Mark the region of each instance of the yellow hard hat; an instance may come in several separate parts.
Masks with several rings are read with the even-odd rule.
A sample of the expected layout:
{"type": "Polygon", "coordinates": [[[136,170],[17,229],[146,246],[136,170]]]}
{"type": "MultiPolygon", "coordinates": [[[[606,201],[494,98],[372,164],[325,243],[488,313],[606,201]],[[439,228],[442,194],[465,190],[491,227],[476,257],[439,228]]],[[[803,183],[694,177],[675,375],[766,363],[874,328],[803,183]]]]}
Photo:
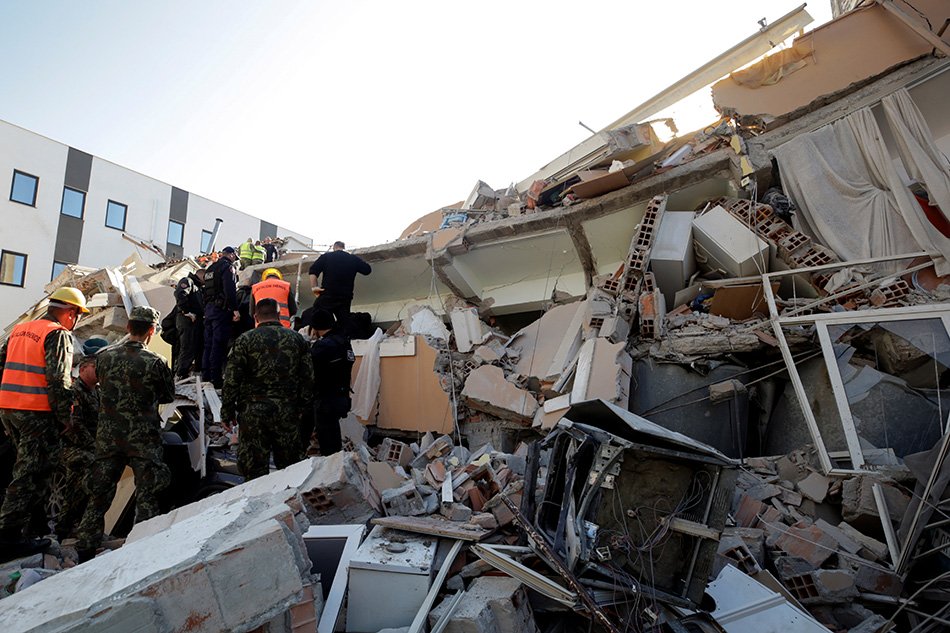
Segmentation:
{"type": "Polygon", "coordinates": [[[263,271],[262,276],[262,281],[267,279],[267,278],[272,276],[276,276],[277,278],[282,280],[282,275],[278,269],[274,268],[268,268],[263,271]]]}
{"type": "Polygon", "coordinates": [[[86,306],[86,299],[82,292],[75,288],[71,287],[61,287],[53,292],[49,297],[50,301],[55,301],[61,303],[68,304],[79,308],[82,313],[90,313],[86,306]]]}

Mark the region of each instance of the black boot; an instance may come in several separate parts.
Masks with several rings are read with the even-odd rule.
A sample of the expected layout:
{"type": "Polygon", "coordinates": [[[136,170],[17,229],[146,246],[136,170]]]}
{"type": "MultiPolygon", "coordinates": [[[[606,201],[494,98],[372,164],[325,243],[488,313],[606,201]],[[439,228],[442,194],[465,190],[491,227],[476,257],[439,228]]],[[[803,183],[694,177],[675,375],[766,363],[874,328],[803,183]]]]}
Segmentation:
{"type": "Polygon", "coordinates": [[[47,550],[51,544],[51,540],[46,538],[34,539],[0,540],[0,562],[4,562],[33,555],[47,550]]]}
{"type": "Polygon", "coordinates": [[[84,563],[94,558],[96,554],[96,548],[83,548],[81,549],[77,549],[78,559],[78,564],[84,563]]]}

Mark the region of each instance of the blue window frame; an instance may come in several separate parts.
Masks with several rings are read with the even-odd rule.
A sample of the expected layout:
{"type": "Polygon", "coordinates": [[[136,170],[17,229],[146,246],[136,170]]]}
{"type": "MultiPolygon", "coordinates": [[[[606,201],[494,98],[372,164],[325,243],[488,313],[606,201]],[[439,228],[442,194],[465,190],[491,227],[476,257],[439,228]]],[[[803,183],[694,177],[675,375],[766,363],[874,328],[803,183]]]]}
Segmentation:
{"type": "Polygon", "coordinates": [[[27,260],[26,254],[11,251],[3,250],[0,253],[0,284],[23,287],[25,283],[25,279],[27,260]]]}
{"type": "Polygon", "coordinates": [[[18,170],[14,170],[10,194],[10,200],[22,204],[35,207],[38,188],[38,177],[22,172],[18,170]]]}
{"type": "Polygon", "coordinates": [[[51,280],[52,280],[59,276],[68,264],[64,262],[54,261],[52,267],[51,280]]]}
{"type": "Polygon", "coordinates": [[[200,247],[201,253],[208,253],[210,249],[212,236],[212,232],[207,230],[202,230],[201,235],[201,245],[200,247]]]}
{"type": "Polygon", "coordinates": [[[105,225],[108,227],[123,231],[125,230],[127,211],[127,205],[108,199],[106,212],[105,225]]]}
{"type": "Polygon", "coordinates": [[[183,240],[184,224],[173,220],[169,220],[167,236],[167,242],[172,245],[181,246],[183,245],[183,240]]]}
{"type": "Polygon", "coordinates": [[[69,187],[64,187],[61,209],[61,214],[81,219],[83,218],[86,193],[69,187]]]}

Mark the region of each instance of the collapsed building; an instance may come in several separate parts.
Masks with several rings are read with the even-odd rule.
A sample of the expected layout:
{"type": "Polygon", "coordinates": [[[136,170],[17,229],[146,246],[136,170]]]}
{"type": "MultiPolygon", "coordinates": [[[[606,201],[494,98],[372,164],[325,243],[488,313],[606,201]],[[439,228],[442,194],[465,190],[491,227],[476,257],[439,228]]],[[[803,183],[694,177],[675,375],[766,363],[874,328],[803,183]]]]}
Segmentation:
{"type": "MultiPolygon", "coordinates": [[[[523,180],[499,191],[480,181],[464,201],[420,218],[397,241],[356,251],[375,271],[358,282],[354,307],[373,326],[354,342],[353,410],[344,422],[345,452],[308,460],[246,484],[229,478],[228,451],[240,435],[222,420],[214,389],[196,382],[179,384],[179,399],[162,413],[171,424],[196,421],[181,438],[189,466],[215,492],[132,528],[122,546],[72,570],[71,546],[3,568],[13,594],[4,600],[0,620],[11,631],[126,630],[134,620],[142,630],[299,631],[559,631],[591,627],[606,631],[938,631],[950,623],[950,463],[950,420],[943,411],[950,364],[950,228],[943,210],[950,208],[950,122],[944,105],[950,89],[946,3],[920,0],[914,13],[889,0],[853,7],[783,49],[747,65],[808,23],[803,7],[785,16],[523,180]],[[663,143],[649,119],[668,105],[709,83],[721,121],[663,143]]],[[[117,269],[67,271],[51,285],[72,283],[91,296],[94,311],[77,332],[120,336],[127,307],[170,302],[169,284],[194,265],[186,260],[157,270],[130,259],[117,269]]],[[[306,271],[314,255],[288,252],[276,264],[306,307],[306,271]]],[[[120,517],[134,486],[117,492],[114,516],[120,517]]],[[[250,267],[243,280],[253,280],[264,267],[250,267]]]]}

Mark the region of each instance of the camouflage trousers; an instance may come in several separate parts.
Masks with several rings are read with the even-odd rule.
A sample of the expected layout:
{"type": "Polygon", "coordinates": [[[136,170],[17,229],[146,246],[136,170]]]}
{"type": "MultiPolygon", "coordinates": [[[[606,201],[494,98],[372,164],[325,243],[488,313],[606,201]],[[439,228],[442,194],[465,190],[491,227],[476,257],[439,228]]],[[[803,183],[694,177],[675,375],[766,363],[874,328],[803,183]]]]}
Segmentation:
{"type": "Polygon", "coordinates": [[[75,528],[83,516],[89,496],[85,489],[84,480],[94,461],[95,455],[91,450],[85,450],[78,447],[66,446],[61,452],[59,469],[63,474],[59,487],[62,492],[61,496],[62,502],[59,515],[56,519],[58,535],[68,535],[75,528]]]}
{"type": "Polygon", "coordinates": [[[162,459],[163,452],[160,435],[157,429],[133,429],[128,432],[114,428],[100,420],[96,441],[95,457],[89,468],[84,481],[85,490],[88,495],[88,502],[77,532],[79,549],[94,549],[101,544],[104,527],[104,518],[114,498],[117,484],[125,467],[130,466],[134,474],[136,504],[135,523],[141,522],[161,514],[158,494],[169,485],[171,477],[169,469],[162,459]]]}
{"type": "Polygon", "coordinates": [[[269,401],[263,400],[249,402],[239,414],[240,433],[237,451],[239,468],[244,477],[249,480],[269,474],[270,455],[273,453],[275,465],[279,470],[304,459],[305,455],[300,441],[298,428],[300,413],[295,407],[281,406],[269,401]]]}
{"type": "Polygon", "coordinates": [[[16,448],[16,460],[13,471],[13,479],[7,488],[0,513],[0,538],[19,538],[21,532],[27,525],[35,508],[44,504],[48,495],[50,480],[59,448],[59,425],[52,413],[46,412],[12,410],[7,409],[0,412],[4,427],[16,448]]]}

